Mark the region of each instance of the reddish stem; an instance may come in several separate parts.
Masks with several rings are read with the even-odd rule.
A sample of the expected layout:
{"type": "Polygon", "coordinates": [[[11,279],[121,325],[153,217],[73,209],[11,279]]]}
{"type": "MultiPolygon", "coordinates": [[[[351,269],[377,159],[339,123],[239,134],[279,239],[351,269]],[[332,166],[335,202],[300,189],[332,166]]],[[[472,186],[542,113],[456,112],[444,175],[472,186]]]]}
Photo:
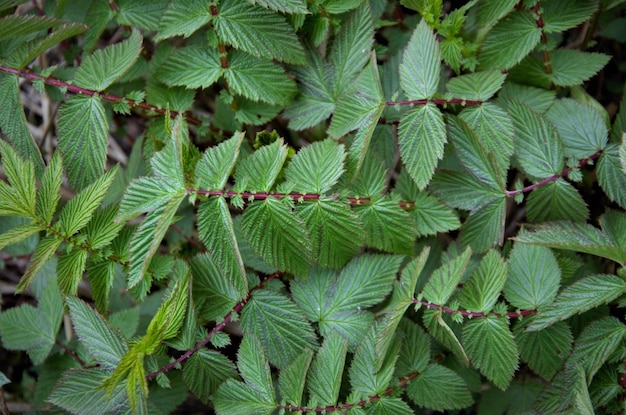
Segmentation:
{"type": "MultiPolygon", "coordinates": [[[[465,317],[478,318],[483,318],[492,315],[498,317],[502,317],[503,315],[498,313],[493,312],[488,314],[480,312],[474,312],[463,310],[455,310],[448,307],[436,304],[430,303],[426,301],[421,300],[413,299],[413,304],[419,304],[427,308],[432,309],[441,310],[448,314],[459,314],[465,317]]],[[[507,318],[517,318],[524,317],[530,315],[536,314],[538,312],[535,310],[525,310],[518,312],[509,312],[505,314],[507,318]]]]}
{"type": "Polygon", "coordinates": [[[483,101],[460,99],[462,98],[454,98],[449,100],[443,99],[425,99],[417,100],[395,101],[389,101],[384,104],[388,106],[399,105],[425,105],[431,103],[436,105],[440,105],[459,104],[464,106],[467,105],[473,106],[478,105],[482,105],[483,101]]]}

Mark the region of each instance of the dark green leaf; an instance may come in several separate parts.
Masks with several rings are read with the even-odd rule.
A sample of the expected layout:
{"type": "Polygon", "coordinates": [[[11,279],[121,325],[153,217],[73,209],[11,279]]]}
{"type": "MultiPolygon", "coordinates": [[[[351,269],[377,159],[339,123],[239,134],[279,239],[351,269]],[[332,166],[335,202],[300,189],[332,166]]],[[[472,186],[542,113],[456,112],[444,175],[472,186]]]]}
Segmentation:
{"type": "Polygon", "coordinates": [[[217,389],[225,380],[237,377],[237,373],[233,363],[227,358],[219,352],[212,350],[200,349],[189,358],[185,364],[183,371],[183,380],[191,392],[203,402],[207,403],[210,397],[214,394],[217,389]]]}
{"type": "Polygon", "coordinates": [[[450,369],[437,364],[430,364],[426,368],[417,378],[410,382],[407,388],[407,393],[410,399],[419,406],[439,411],[459,409],[469,406],[474,402],[466,384],[458,374],[450,369]]]}
{"type": "Polygon", "coordinates": [[[299,406],[302,404],[303,395],[305,386],[306,378],[313,356],[313,351],[306,351],[299,356],[287,367],[279,372],[279,388],[280,394],[289,404],[299,406]]]}
{"type": "Polygon", "coordinates": [[[543,30],[548,33],[555,32],[561,32],[575,27],[589,19],[598,8],[598,1],[574,0],[543,0],[541,3],[542,17],[544,24],[543,30]]]}
{"type": "Polygon", "coordinates": [[[192,279],[193,300],[196,307],[198,318],[202,320],[219,320],[228,313],[241,298],[241,294],[233,286],[228,279],[224,277],[223,271],[219,269],[212,258],[207,252],[196,256],[190,260],[190,266],[193,278],[192,279]]]}
{"type": "Polygon", "coordinates": [[[339,394],[348,345],[347,341],[335,332],[329,332],[314,359],[312,363],[307,377],[308,385],[309,397],[311,404],[319,406],[327,406],[336,404],[339,394]]]}
{"type": "Polygon", "coordinates": [[[417,232],[411,216],[405,211],[400,208],[399,201],[391,199],[379,199],[366,206],[355,206],[354,210],[359,216],[363,224],[365,231],[365,243],[370,246],[392,253],[411,254],[413,251],[413,244],[415,240],[417,232]]]}
{"type": "Polygon", "coordinates": [[[461,227],[460,241],[462,244],[471,246],[475,252],[483,252],[496,245],[502,245],[504,238],[507,200],[502,193],[500,198],[473,212],[461,227]]]}
{"type": "Polygon", "coordinates": [[[453,98],[458,98],[466,100],[486,101],[492,97],[502,86],[507,76],[500,71],[496,70],[489,70],[458,76],[453,78],[446,84],[446,88],[453,98]]]}
{"type": "Polygon", "coordinates": [[[442,306],[447,302],[457,288],[457,286],[464,274],[471,255],[471,249],[466,248],[461,255],[446,263],[433,272],[422,292],[423,297],[430,303],[436,304],[442,306]]]}
{"type": "Polygon", "coordinates": [[[559,179],[532,191],[528,197],[527,202],[527,215],[529,220],[536,223],[541,222],[561,220],[570,220],[574,222],[582,222],[586,221],[589,215],[589,211],[585,202],[580,194],[573,186],[560,177],[559,179]]]}
{"type": "Polygon", "coordinates": [[[601,70],[610,60],[610,56],[603,54],[585,52],[573,49],[558,49],[550,53],[550,60],[552,67],[552,72],[548,77],[554,85],[561,86],[572,86],[579,85],[593,76],[601,70]]]}
{"type": "Polygon", "coordinates": [[[432,30],[428,25],[424,19],[418,25],[413,34],[403,54],[403,60],[400,66],[400,84],[409,99],[414,100],[428,99],[432,98],[437,91],[439,81],[441,65],[441,53],[438,43],[432,30]]]}
{"type": "Polygon", "coordinates": [[[248,0],[248,2],[267,8],[285,13],[294,14],[296,13],[307,14],[308,10],[306,5],[306,1],[302,0],[248,0]]]}
{"type": "Polygon", "coordinates": [[[440,170],[434,177],[432,181],[431,188],[437,197],[451,207],[476,212],[491,203],[504,199],[504,194],[501,189],[491,187],[472,176],[464,172],[456,171],[440,170]]]}
{"type": "Polygon", "coordinates": [[[519,348],[521,359],[526,362],[533,371],[547,381],[550,381],[561,367],[572,349],[573,337],[569,326],[564,322],[558,322],[549,327],[539,331],[526,331],[525,328],[534,321],[535,316],[531,316],[517,323],[514,330],[516,340],[519,348]]]}
{"type": "Polygon", "coordinates": [[[312,193],[323,194],[329,191],[338,181],[344,171],[344,163],[346,154],[343,146],[330,139],[313,143],[302,149],[294,156],[285,172],[285,179],[293,184],[293,191],[305,194],[312,193]]]}
{"type": "Polygon", "coordinates": [[[604,150],[599,159],[596,171],[598,178],[598,182],[610,200],[619,204],[622,208],[626,208],[626,192],[623,191],[626,189],[626,175],[624,172],[624,168],[621,163],[618,151],[618,146],[614,144],[609,144],[604,150]]]}
{"type": "Polygon", "coordinates": [[[402,343],[397,365],[397,375],[402,376],[406,376],[412,373],[421,373],[426,369],[431,359],[431,337],[417,324],[407,318],[401,320],[397,334],[402,343]]]}
{"type": "Polygon", "coordinates": [[[498,298],[507,278],[507,267],[502,257],[494,250],[490,250],[483,258],[478,267],[469,279],[464,283],[459,300],[462,307],[468,310],[489,313],[494,306],[498,298]]]}
{"type": "Polygon", "coordinates": [[[177,48],[165,61],[158,69],[155,75],[157,79],[170,86],[182,86],[189,89],[206,88],[214,84],[223,75],[224,71],[221,65],[219,55],[217,50],[209,47],[191,46],[177,48]]]}
{"type": "Polygon", "coordinates": [[[517,2],[516,0],[484,0],[479,3],[476,16],[477,22],[480,26],[491,26],[514,9],[517,2]]]}
{"type": "Polygon", "coordinates": [[[443,233],[458,229],[460,225],[459,217],[455,211],[449,208],[437,199],[425,193],[419,193],[417,197],[413,200],[415,208],[413,210],[409,210],[409,214],[413,217],[414,221],[417,226],[417,236],[423,236],[434,235],[440,232],[443,233]]]}
{"type": "Polygon", "coordinates": [[[155,42],[179,35],[188,37],[210,21],[210,14],[206,2],[202,0],[181,0],[183,1],[169,2],[168,6],[160,20],[155,42]]]}
{"type": "Polygon", "coordinates": [[[10,15],[2,17],[0,27],[0,41],[11,39],[26,35],[31,35],[34,33],[61,25],[64,21],[46,16],[36,16],[32,15],[26,16],[10,15]]]}
{"type": "MultiPolygon", "coordinates": [[[[163,16],[168,7],[168,0],[147,0],[142,1],[132,0],[117,0],[116,3],[118,13],[115,19],[122,25],[135,26],[143,29],[152,30],[157,30],[159,26],[159,21],[163,16]]],[[[157,35],[161,34],[160,31],[157,35]]]]}

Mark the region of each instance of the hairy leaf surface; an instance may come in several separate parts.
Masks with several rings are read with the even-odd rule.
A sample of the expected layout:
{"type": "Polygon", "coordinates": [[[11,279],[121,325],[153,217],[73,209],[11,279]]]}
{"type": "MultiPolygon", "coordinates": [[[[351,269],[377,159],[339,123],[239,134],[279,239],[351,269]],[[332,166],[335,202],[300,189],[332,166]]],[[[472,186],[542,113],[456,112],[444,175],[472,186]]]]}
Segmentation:
{"type": "Polygon", "coordinates": [[[465,382],[456,372],[446,367],[436,364],[430,364],[426,368],[417,378],[410,382],[407,388],[407,393],[410,399],[418,405],[440,411],[448,410],[459,409],[469,406],[474,402],[465,382]]]}
{"type": "Polygon", "coordinates": [[[409,99],[414,100],[429,99],[433,97],[436,92],[439,81],[441,62],[441,53],[437,41],[433,32],[424,19],[418,25],[413,34],[404,52],[402,62],[400,66],[400,84],[409,99]]]}
{"type": "Polygon", "coordinates": [[[191,46],[187,46],[175,50],[158,69],[155,75],[157,79],[170,86],[182,86],[189,89],[206,88],[214,84],[223,75],[224,71],[221,65],[219,55],[217,50],[209,47],[191,46]]]}

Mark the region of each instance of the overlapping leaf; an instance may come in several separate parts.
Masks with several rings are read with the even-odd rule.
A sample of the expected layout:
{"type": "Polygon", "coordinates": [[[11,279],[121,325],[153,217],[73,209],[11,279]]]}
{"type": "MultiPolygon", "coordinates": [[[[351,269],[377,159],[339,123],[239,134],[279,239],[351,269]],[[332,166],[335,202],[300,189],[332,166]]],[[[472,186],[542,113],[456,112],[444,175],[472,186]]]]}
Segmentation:
{"type": "Polygon", "coordinates": [[[418,377],[409,383],[407,389],[407,393],[410,399],[418,405],[440,411],[448,410],[459,409],[469,406],[474,402],[465,382],[456,372],[446,367],[436,364],[430,364],[426,368],[418,377]]]}
{"type": "Polygon", "coordinates": [[[155,75],[157,79],[170,86],[182,86],[189,89],[206,88],[215,83],[223,75],[224,71],[221,65],[219,55],[217,50],[209,47],[191,46],[177,48],[165,61],[158,69],[155,75]]]}
{"type": "Polygon", "coordinates": [[[464,284],[459,301],[462,307],[468,310],[489,313],[492,309],[499,297],[501,291],[504,286],[507,279],[507,266],[502,257],[494,250],[490,250],[482,259],[479,266],[466,283],[464,284]]]}
{"type": "Polygon", "coordinates": [[[626,176],[623,165],[620,161],[619,150],[617,145],[613,144],[609,144],[604,150],[598,161],[596,172],[598,176],[598,182],[610,200],[619,204],[622,208],[626,208],[626,193],[622,190],[626,188],[626,176]]]}
{"type": "Polygon", "coordinates": [[[453,78],[446,84],[446,88],[453,98],[458,98],[468,100],[486,101],[492,97],[502,86],[506,77],[501,71],[495,70],[489,70],[458,76],[453,78]]]}
{"type": "Polygon", "coordinates": [[[499,198],[491,202],[477,211],[473,212],[461,227],[460,242],[465,245],[469,245],[476,252],[483,252],[496,245],[501,246],[504,242],[504,238],[507,200],[502,193],[499,198]]]}
{"type": "Polygon", "coordinates": [[[353,209],[359,216],[365,230],[365,243],[369,246],[392,253],[411,254],[413,249],[412,246],[417,234],[416,226],[413,223],[413,218],[405,211],[401,209],[397,200],[381,198],[366,206],[357,206],[353,209]]]}
{"type": "Polygon", "coordinates": [[[464,274],[470,259],[471,253],[471,249],[467,248],[459,256],[445,263],[433,272],[422,292],[423,296],[428,302],[442,306],[447,303],[464,274]]]}
{"type": "Polygon", "coordinates": [[[564,179],[561,178],[557,180],[532,191],[528,197],[527,202],[527,213],[528,219],[532,222],[541,222],[563,220],[570,220],[574,222],[585,222],[589,215],[589,211],[584,200],[578,191],[564,179]]]}
{"type": "Polygon", "coordinates": [[[29,217],[36,217],[36,198],[35,175],[34,167],[32,162],[22,160],[9,144],[4,141],[0,141],[0,156],[2,156],[2,166],[9,182],[10,186],[4,182],[0,182],[0,195],[4,197],[0,204],[0,214],[7,215],[15,215],[29,217]]]}
{"type": "Polygon", "coordinates": [[[206,190],[219,190],[223,189],[230,175],[239,154],[239,150],[244,137],[243,133],[237,132],[232,138],[206,150],[201,160],[196,164],[195,173],[195,184],[199,189],[206,190]]]}
{"type": "Polygon", "coordinates": [[[307,377],[308,383],[309,398],[311,403],[316,406],[327,406],[336,404],[339,394],[348,345],[347,341],[335,332],[328,332],[322,345],[311,364],[310,370],[307,377]]]}
{"type": "Polygon", "coordinates": [[[183,371],[183,380],[191,392],[203,402],[207,403],[209,399],[215,392],[221,383],[228,379],[236,378],[237,373],[233,363],[228,358],[216,351],[212,350],[200,349],[189,358],[185,364],[183,371]]]}
{"type": "Polygon", "coordinates": [[[161,17],[155,41],[160,41],[174,36],[181,35],[185,37],[189,37],[201,27],[210,21],[210,16],[206,2],[199,0],[181,0],[183,1],[170,2],[167,8],[161,17]]]}
{"type": "Polygon", "coordinates": [[[346,154],[343,146],[330,139],[322,141],[310,144],[299,151],[293,158],[289,164],[285,172],[285,177],[287,181],[293,184],[293,191],[303,193],[310,193],[323,194],[329,191],[338,181],[344,171],[344,163],[346,154]]]}

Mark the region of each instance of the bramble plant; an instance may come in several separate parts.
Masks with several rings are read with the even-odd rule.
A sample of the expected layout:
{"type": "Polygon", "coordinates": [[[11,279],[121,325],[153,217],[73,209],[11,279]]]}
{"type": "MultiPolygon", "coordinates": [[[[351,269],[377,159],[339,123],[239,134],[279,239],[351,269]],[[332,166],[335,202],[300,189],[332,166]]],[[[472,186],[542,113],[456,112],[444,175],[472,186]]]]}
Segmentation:
{"type": "Polygon", "coordinates": [[[626,280],[626,108],[622,101],[624,61],[618,61],[626,38],[623,0],[472,0],[456,8],[441,0],[99,0],[70,2],[2,0],[0,4],[0,250],[3,292],[0,320],[0,398],[5,414],[18,402],[30,402],[29,409],[78,414],[168,414],[182,406],[224,415],[313,413],[400,414],[443,412],[490,414],[617,414],[626,412],[626,280]]]}

